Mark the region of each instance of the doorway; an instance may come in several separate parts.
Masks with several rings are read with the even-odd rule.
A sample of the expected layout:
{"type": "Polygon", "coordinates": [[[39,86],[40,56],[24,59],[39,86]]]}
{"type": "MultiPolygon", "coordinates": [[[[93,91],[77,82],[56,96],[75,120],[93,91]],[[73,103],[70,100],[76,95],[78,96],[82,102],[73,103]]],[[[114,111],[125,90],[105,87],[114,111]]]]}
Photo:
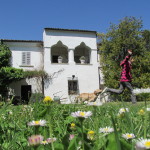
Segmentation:
{"type": "Polygon", "coordinates": [[[31,85],[21,85],[21,101],[24,103],[28,103],[31,95],[31,85]]]}

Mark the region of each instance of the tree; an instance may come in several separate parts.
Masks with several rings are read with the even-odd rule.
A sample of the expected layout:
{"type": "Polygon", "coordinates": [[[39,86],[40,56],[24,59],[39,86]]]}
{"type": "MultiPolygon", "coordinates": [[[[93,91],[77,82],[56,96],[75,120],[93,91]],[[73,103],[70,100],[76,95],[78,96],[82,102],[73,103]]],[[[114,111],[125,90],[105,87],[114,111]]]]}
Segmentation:
{"type": "Polygon", "coordinates": [[[135,60],[132,67],[133,85],[138,88],[145,88],[150,87],[149,82],[150,84],[150,60],[150,52],[147,47],[150,43],[146,44],[147,41],[150,41],[149,38],[150,36],[146,36],[148,31],[143,32],[142,29],[142,21],[141,19],[137,19],[134,17],[125,17],[122,21],[121,19],[119,25],[111,24],[109,29],[107,33],[105,34],[100,33],[99,35],[100,45],[100,49],[101,59],[102,69],[106,86],[114,88],[118,88],[118,82],[115,81],[119,81],[120,75],[121,70],[120,63],[123,59],[127,53],[127,49],[132,49],[133,51],[134,60],[135,60]]]}
{"type": "Polygon", "coordinates": [[[23,71],[22,69],[17,69],[10,66],[11,51],[10,51],[9,47],[1,42],[0,43],[0,93],[2,96],[6,96],[8,91],[8,87],[11,82],[17,81],[24,78],[23,71]]]}

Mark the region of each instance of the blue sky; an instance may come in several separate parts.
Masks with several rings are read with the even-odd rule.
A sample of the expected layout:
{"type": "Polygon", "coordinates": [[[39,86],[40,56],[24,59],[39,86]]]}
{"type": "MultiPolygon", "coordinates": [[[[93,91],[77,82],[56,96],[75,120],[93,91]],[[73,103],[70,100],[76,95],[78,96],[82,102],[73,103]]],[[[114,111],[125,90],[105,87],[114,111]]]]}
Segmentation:
{"type": "Polygon", "coordinates": [[[111,23],[118,24],[120,20],[127,16],[133,16],[139,19],[140,17],[143,21],[143,29],[147,29],[150,30],[150,0],[0,0],[0,39],[4,39],[27,40],[42,40],[43,29],[47,27],[57,28],[72,29],[89,30],[106,33],[111,23]]]}

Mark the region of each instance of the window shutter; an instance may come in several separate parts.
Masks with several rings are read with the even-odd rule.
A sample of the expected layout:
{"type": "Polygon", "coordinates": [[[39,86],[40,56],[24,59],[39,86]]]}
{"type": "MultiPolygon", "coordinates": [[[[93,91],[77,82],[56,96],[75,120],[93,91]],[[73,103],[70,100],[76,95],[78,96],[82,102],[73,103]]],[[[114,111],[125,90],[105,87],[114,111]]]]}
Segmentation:
{"type": "Polygon", "coordinates": [[[31,63],[31,56],[30,52],[22,52],[22,65],[30,65],[31,63]]]}
{"type": "Polygon", "coordinates": [[[27,54],[26,61],[27,65],[30,65],[30,52],[25,53],[27,54]]]}
{"type": "Polygon", "coordinates": [[[22,65],[25,65],[26,63],[26,53],[24,52],[22,52],[22,65]]]}

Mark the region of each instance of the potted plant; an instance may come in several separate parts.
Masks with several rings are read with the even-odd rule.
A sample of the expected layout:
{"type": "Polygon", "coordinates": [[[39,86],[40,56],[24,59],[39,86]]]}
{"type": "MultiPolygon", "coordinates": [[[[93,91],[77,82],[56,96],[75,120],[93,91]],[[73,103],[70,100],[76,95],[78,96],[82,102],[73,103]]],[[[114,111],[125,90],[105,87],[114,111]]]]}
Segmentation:
{"type": "Polygon", "coordinates": [[[62,63],[63,58],[64,57],[60,56],[58,58],[58,63],[62,63]]]}
{"type": "Polygon", "coordinates": [[[80,59],[81,64],[85,64],[85,56],[81,56],[80,59]]]}

